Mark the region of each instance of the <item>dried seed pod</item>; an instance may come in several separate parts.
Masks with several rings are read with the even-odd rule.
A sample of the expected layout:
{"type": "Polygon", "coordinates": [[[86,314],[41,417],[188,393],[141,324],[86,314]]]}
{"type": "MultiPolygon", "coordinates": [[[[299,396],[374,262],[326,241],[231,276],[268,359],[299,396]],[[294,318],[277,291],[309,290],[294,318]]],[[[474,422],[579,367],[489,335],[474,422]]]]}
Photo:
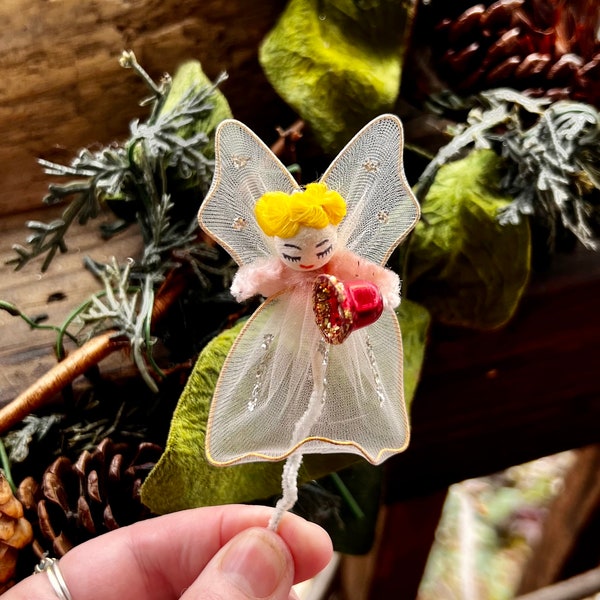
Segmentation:
{"type": "Polygon", "coordinates": [[[0,594],[12,585],[20,550],[28,546],[33,541],[33,531],[31,525],[24,515],[23,505],[14,495],[10,485],[4,474],[0,470],[0,594]]]}
{"type": "Polygon", "coordinates": [[[22,483],[24,495],[28,497],[28,504],[37,514],[36,528],[41,542],[46,541],[47,549],[57,556],[61,556],[74,546],[90,538],[150,516],[149,512],[141,503],[139,495],[141,484],[161,454],[161,449],[154,444],[144,442],[133,446],[105,439],[91,452],[83,451],[74,463],[64,456],[59,457],[45,470],[39,488],[30,478],[22,483]]]}
{"type": "Polygon", "coordinates": [[[422,96],[429,84],[432,92],[439,92],[445,86],[465,95],[496,87],[510,87],[524,91],[531,95],[545,95],[552,98],[567,97],[571,90],[575,98],[600,107],[600,77],[596,68],[600,47],[597,32],[600,28],[600,12],[595,1],[585,0],[569,3],[540,0],[498,0],[487,7],[477,2],[457,16],[453,4],[439,0],[433,10],[417,24],[419,34],[410,49],[416,60],[407,60],[407,69],[415,70],[405,80],[403,92],[410,97],[410,81],[419,81],[414,86],[415,97],[422,96]]]}
{"type": "Polygon", "coordinates": [[[481,16],[480,23],[483,28],[488,30],[499,31],[510,28],[514,17],[514,12],[520,8],[523,4],[524,0],[499,0],[489,6],[481,16]]]}
{"type": "Polygon", "coordinates": [[[447,53],[445,60],[453,69],[457,73],[464,73],[470,70],[475,63],[478,62],[479,44],[474,42],[459,52],[447,53]]]}
{"type": "Polygon", "coordinates": [[[517,26],[507,31],[493,44],[489,48],[485,57],[485,62],[489,64],[496,64],[506,57],[510,57],[520,52],[522,43],[522,35],[521,31],[517,26]]]}
{"type": "Polygon", "coordinates": [[[2,593],[13,585],[13,580],[17,565],[18,555],[18,549],[2,544],[0,546],[0,593],[2,593]]]}
{"type": "Polygon", "coordinates": [[[585,64],[578,69],[577,74],[577,78],[580,80],[589,79],[587,80],[592,80],[597,77],[600,73],[600,55],[595,57],[590,61],[585,64]]]}
{"type": "Polygon", "coordinates": [[[551,61],[551,56],[546,54],[536,53],[532,53],[523,59],[520,65],[515,70],[514,75],[517,79],[530,78],[542,74],[548,67],[551,61]]]}
{"type": "Polygon", "coordinates": [[[9,546],[16,549],[21,549],[30,544],[33,539],[33,532],[32,527],[28,520],[24,518],[19,518],[16,523],[12,536],[4,540],[4,543],[9,546]]]}
{"type": "Polygon", "coordinates": [[[583,65],[583,59],[579,56],[571,52],[560,57],[549,69],[547,75],[549,80],[554,82],[567,84],[573,81],[578,71],[583,65]]]}
{"type": "Polygon", "coordinates": [[[515,71],[522,61],[522,57],[518,56],[511,56],[495,67],[488,72],[485,77],[486,82],[489,87],[498,87],[511,78],[515,71]]]}
{"type": "Polygon", "coordinates": [[[481,4],[477,4],[464,12],[455,20],[451,23],[448,29],[448,39],[451,43],[455,43],[467,36],[475,30],[480,28],[480,21],[486,9],[485,5],[481,4]]]}
{"type": "Polygon", "coordinates": [[[4,474],[0,472],[0,505],[1,505],[7,502],[13,497],[13,493],[9,483],[4,474]]]}

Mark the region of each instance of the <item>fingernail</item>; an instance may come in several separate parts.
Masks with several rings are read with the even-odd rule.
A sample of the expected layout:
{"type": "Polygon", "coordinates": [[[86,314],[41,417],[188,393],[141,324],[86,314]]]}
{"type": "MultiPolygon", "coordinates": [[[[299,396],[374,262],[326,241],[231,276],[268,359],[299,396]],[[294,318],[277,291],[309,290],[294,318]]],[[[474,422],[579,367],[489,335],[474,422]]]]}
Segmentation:
{"type": "Polygon", "coordinates": [[[269,533],[257,530],[249,530],[234,538],[226,551],[221,563],[221,570],[240,590],[252,598],[265,598],[274,593],[286,573],[287,562],[282,550],[274,541],[269,539],[269,533]]]}

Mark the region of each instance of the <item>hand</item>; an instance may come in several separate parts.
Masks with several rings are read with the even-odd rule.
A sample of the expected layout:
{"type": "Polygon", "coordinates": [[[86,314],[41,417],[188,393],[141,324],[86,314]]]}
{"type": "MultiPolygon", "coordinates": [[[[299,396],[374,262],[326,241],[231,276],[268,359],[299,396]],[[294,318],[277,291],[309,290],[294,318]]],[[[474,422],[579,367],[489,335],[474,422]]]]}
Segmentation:
{"type": "MultiPolygon", "coordinates": [[[[290,586],[313,576],[326,566],[332,555],[331,541],[323,529],[289,513],[285,514],[276,533],[265,528],[274,509],[258,506],[229,505],[188,510],[140,522],[95,538],[72,549],[60,561],[60,568],[74,600],[121,600],[126,597],[141,600],[166,600],[180,598],[184,600],[248,600],[252,599],[289,600],[297,598],[290,586]]],[[[46,573],[29,576],[3,595],[1,600],[56,600],[46,573]]]]}

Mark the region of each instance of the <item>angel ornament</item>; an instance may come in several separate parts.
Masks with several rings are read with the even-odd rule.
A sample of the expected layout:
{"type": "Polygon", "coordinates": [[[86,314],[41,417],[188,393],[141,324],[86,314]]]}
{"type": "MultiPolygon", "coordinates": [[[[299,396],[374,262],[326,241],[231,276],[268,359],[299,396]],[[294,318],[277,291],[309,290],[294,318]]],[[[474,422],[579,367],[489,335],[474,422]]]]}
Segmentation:
{"type": "Polygon", "coordinates": [[[393,251],[419,220],[419,206],[405,179],[401,160],[403,142],[401,122],[393,115],[381,115],[362,129],[344,148],[319,181],[302,188],[268,148],[252,131],[236,120],[226,120],[219,126],[216,136],[215,178],[199,213],[200,226],[232,255],[240,266],[230,289],[238,302],[259,294],[267,299],[246,324],[227,357],[215,390],[207,426],[206,451],[209,462],[221,466],[252,461],[286,461],[282,478],[283,494],[269,527],[276,529],[282,514],[293,506],[297,497],[297,475],[304,453],[356,453],[375,465],[405,448],[410,434],[403,396],[402,347],[399,325],[394,309],[400,303],[400,283],[397,274],[383,266],[393,251]]]}

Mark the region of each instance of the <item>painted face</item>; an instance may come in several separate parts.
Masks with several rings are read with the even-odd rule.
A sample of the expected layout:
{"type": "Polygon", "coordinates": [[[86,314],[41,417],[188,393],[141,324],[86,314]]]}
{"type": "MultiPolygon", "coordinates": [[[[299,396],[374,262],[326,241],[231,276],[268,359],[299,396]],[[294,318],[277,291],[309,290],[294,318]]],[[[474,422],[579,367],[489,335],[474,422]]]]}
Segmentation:
{"type": "Polygon", "coordinates": [[[335,252],[337,245],[337,229],[333,224],[321,229],[302,227],[297,235],[290,238],[274,238],[277,252],[282,261],[293,270],[302,271],[312,271],[320,268],[328,262],[335,252]]]}

